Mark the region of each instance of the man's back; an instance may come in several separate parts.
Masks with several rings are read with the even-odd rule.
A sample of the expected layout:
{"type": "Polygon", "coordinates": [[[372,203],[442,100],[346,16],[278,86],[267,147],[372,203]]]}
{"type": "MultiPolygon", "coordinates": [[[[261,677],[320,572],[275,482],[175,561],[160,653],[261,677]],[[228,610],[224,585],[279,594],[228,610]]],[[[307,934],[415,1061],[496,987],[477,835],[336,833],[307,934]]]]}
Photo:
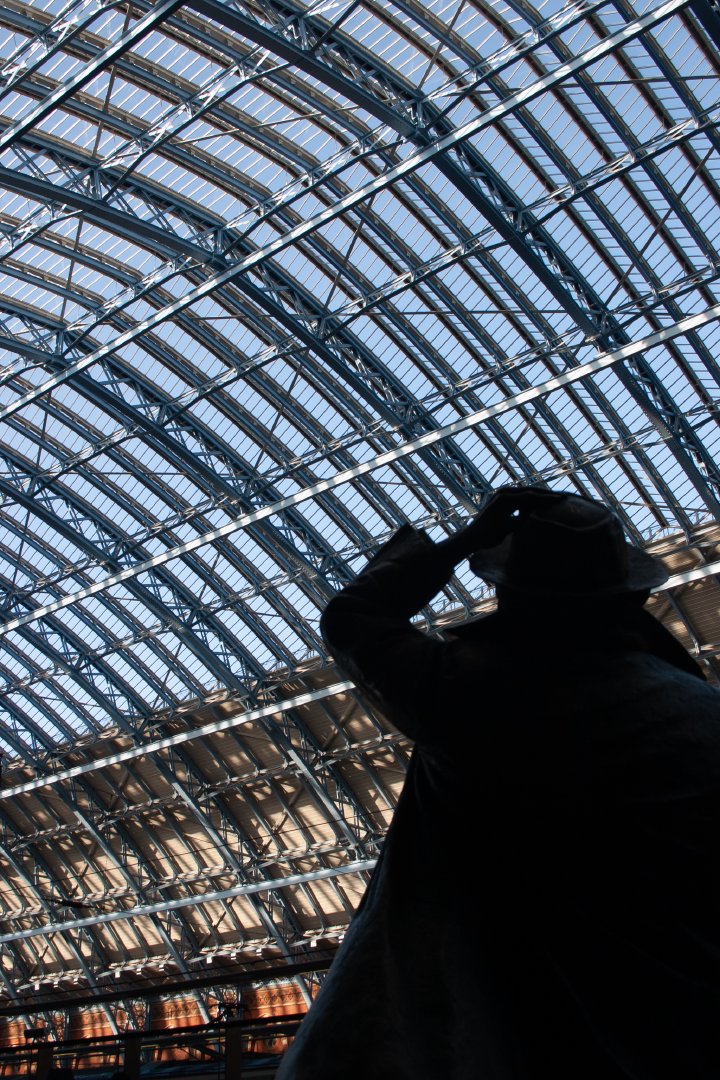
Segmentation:
{"type": "MultiPolygon", "coordinates": [[[[441,547],[406,529],[327,607],[322,627],[337,661],[363,692],[415,745],[405,785],[378,867],[332,970],[279,1076],[285,1080],[387,1080],[715,1080],[720,1074],[720,956],[718,862],[720,826],[720,693],[706,683],[691,657],[635,601],[601,594],[594,603],[520,598],[447,640],[419,631],[412,618],[452,573],[441,547]]],[[[653,580],[654,567],[638,556],[626,576],[634,588],[653,580]]]]}

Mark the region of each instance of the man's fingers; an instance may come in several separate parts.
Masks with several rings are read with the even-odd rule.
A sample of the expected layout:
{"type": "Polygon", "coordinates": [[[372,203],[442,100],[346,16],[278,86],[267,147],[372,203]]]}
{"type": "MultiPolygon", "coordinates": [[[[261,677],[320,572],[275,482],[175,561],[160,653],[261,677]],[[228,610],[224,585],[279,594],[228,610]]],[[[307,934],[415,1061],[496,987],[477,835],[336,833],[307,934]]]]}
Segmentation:
{"type": "Polygon", "coordinates": [[[477,548],[493,546],[501,542],[508,533],[512,531],[525,512],[529,512],[549,502],[564,498],[564,495],[539,487],[513,487],[507,486],[496,490],[474,520],[467,528],[467,538],[468,546],[477,548]]]}

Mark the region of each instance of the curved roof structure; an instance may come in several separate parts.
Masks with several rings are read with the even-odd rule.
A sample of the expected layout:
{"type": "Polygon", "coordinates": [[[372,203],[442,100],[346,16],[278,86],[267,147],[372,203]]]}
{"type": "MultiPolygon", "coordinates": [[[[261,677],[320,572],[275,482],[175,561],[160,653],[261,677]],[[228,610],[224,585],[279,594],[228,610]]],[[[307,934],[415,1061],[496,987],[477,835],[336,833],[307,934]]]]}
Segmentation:
{"type": "MultiPolygon", "coordinates": [[[[7,0],[0,12],[0,433],[1,729],[0,993],[10,1006],[55,985],[66,997],[251,971],[261,960],[280,974],[340,938],[371,870],[401,786],[408,750],[405,740],[364,709],[324,651],[317,620],[328,598],[404,520],[441,537],[467,519],[495,486],[529,482],[578,491],[614,504],[633,540],[664,553],[673,575],[657,609],[713,669],[717,641],[718,369],[720,298],[720,19],[707,0],[552,0],[535,8],[525,0],[129,0],[7,0]]],[[[426,614],[429,626],[467,618],[492,600],[464,569],[426,614]]]]}

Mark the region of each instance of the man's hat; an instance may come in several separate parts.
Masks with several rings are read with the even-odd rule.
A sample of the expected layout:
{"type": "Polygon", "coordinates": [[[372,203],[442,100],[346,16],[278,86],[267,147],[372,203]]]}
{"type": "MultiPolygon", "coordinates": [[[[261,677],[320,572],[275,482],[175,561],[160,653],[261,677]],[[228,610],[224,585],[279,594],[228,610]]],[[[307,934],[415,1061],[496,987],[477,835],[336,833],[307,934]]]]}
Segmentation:
{"type": "Polygon", "coordinates": [[[669,575],[660,561],[625,540],[620,520],[614,512],[591,499],[568,493],[549,493],[525,511],[520,509],[507,536],[496,546],[476,551],[468,558],[472,571],[488,582],[536,595],[575,596],[620,595],[648,591],[666,581],[669,575]]]}

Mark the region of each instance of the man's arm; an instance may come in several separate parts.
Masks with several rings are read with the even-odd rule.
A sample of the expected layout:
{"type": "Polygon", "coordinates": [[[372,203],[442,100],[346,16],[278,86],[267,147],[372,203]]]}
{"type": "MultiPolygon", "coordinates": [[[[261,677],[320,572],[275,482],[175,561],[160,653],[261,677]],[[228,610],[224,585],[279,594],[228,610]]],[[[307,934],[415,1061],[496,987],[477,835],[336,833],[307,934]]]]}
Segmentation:
{"type": "Polygon", "coordinates": [[[321,633],[339,665],[377,709],[383,712],[403,733],[421,742],[437,733],[436,721],[443,708],[442,672],[453,646],[415,627],[410,620],[449,582],[456,565],[475,551],[498,544],[514,526],[518,514],[528,511],[539,501],[553,496],[542,490],[504,488],[495,493],[485,507],[470,524],[436,545],[426,534],[406,524],[386,543],[359,576],[330,601],[321,620],[321,633]]]}
{"type": "Polygon", "coordinates": [[[414,739],[421,739],[429,718],[433,715],[434,689],[444,643],[413,625],[411,620],[451,578],[455,564],[424,533],[404,525],[378,553],[358,576],[329,602],[321,618],[320,630],[338,665],[354,682],[367,699],[405,734],[414,739]]]}

